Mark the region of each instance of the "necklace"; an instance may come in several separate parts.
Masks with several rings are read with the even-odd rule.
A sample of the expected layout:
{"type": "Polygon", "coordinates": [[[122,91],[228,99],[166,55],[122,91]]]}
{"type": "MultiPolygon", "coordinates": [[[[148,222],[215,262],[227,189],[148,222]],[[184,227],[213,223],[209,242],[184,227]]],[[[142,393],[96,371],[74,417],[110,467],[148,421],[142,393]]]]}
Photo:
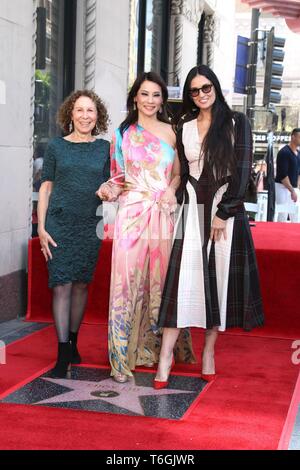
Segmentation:
{"type": "Polygon", "coordinates": [[[73,132],[73,133],[69,135],[70,139],[71,142],[76,143],[87,143],[94,142],[96,139],[92,136],[88,136],[88,140],[87,138],[80,138],[76,132],[73,132]]]}

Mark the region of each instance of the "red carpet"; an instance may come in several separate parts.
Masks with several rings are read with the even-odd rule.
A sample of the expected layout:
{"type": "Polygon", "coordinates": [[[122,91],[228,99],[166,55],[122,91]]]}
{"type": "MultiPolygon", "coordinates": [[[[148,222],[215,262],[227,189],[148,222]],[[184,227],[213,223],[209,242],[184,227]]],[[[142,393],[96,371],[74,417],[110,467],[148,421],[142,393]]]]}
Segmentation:
{"type": "MultiPolygon", "coordinates": [[[[35,238],[29,241],[28,250],[28,302],[26,319],[30,321],[48,322],[52,322],[51,303],[52,293],[47,284],[48,280],[48,274],[45,260],[40,250],[39,238],[35,238]]],[[[94,282],[89,285],[89,297],[84,320],[86,323],[95,324],[107,322],[107,317],[109,298],[110,272],[112,239],[105,239],[102,244],[94,277],[94,282]]]]}
{"type": "MultiPolygon", "coordinates": [[[[276,223],[265,223],[261,222],[252,228],[253,237],[256,250],[260,276],[266,323],[265,328],[253,330],[252,334],[282,338],[300,338],[299,305],[300,270],[295,267],[300,266],[300,224],[276,223]]],[[[27,320],[52,322],[51,309],[51,292],[47,286],[47,271],[44,259],[41,253],[38,239],[34,239],[29,242],[28,302],[27,320]]],[[[111,250],[112,243],[111,239],[105,239],[102,245],[93,282],[90,287],[89,300],[84,321],[91,324],[107,323],[110,274],[111,250]]]]}
{"type": "MultiPolygon", "coordinates": [[[[298,413],[300,409],[300,372],[299,374],[297,382],[291,402],[288,414],[285,423],[281,437],[278,447],[278,450],[287,450],[289,447],[290,440],[298,413]]],[[[300,436],[299,439],[300,442],[300,436]]]]}
{"type": "MultiPolygon", "coordinates": [[[[298,374],[298,368],[291,363],[291,342],[287,340],[232,335],[228,333],[220,336],[217,347],[218,379],[206,388],[191,411],[180,422],[161,419],[147,418],[24,405],[0,404],[0,449],[136,449],[277,449],[298,374]]],[[[0,368],[1,380],[0,391],[1,399],[10,392],[50,366],[55,356],[56,344],[53,326],[7,346],[7,365],[0,368]]],[[[83,325],[80,337],[80,350],[86,363],[107,365],[106,327],[102,326],[83,325]]],[[[197,357],[200,356],[203,336],[199,330],[193,330],[194,340],[197,357]]],[[[195,373],[199,372],[200,365],[177,365],[174,371],[195,373]]]]}
{"type": "Polygon", "coordinates": [[[252,232],[256,251],[260,277],[263,302],[266,321],[265,333],[269,333],[273,336],[283,337],[287,337],[296,339],[300,338],[300,320],[299,322],[300,300],[299,290],[300,282],[300,224],[261,222],[252,228],[252,232]]]}
{"type": "MultiPolygon", "coordinates": [[[[139,450],[162,449],[276,449],[288,442],[292,419],[286,421],[288,410],[290,418],[294,416],[295,407],[289,409],[299,370],[291,361],[291,339],[300,339],[299,302],[300,270],[296,268],[300,260],[300,224],[258,223],[252,230],[259,267],[266,320],[266,326],[248,333],[236,330],[221,334],[217,344],[216,356],[218,377],[216,381],[208,385],[183,419],[178,421],[33,406],[0,403],[0,449],[129,449],[139,450]]],[[[94,281],[90,288],[89,302],[81,332],[79,347],[86,364],[108,366],[107,353],[107,321],[111,247],[111,240],[105,240],[101,250],[94,281]]],[[[0,369],[1,376],[0,395],[3,397],[52,366],[57,347],[53,326],[10,345],[7,349],[8,363],[0,369]]],[[[45,264],[40,252],[38,239],[33,239],[29,245],[29,284],[27,321],[51,321],[51,293],[47,287],[47,273],[45,264]]],[[[194,374],[199,372],[200,364],[192,365],[177,365],[173,372],[194,374]]],[[[199,358],[203,339],[202,331],[193,330],[195,350],[199,358]]]]}

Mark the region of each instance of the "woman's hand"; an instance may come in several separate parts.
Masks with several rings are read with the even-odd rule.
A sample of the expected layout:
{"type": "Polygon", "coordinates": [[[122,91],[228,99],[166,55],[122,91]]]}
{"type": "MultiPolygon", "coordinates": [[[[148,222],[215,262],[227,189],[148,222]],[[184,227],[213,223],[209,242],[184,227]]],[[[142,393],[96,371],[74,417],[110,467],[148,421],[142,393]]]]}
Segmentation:
{"type": "Polygon", "coordinates": [[[214,216],[211,227],[210,238],[213,241],[219,241],[223,234],[223,236],[226,241],[227,237],[226,228],[227,221],[220,218],[216,216],[214,216]]]}
{"type": "Polygon", "coordinates": [[[47,259],[52,259],[52,255],[50,250],[49,245],[50,244],[55,247],[57,247],[57,245],[48,232],[44,229],[38,229],[38,233],[40,241],[41,249],[42,252],[47,262],[49,260],[47,259]]]}
{"type": "Polygon", "coordinates": [[[294,203],[298,202],[297,201],[297,194],[294,188],[292,188],[291,193],[291,198],[294,203]]]}
{"type": "Polygon", "coordinates": [[[175,190],[171,187],[169,186],[163,194],[161,198],[160,199],[159,204],[160,208],[164,211],[171,212],[175,212],[177,205],[177,200],[175,194],[175,190]]]}
{"type": "Polygon", "coordinates": [[[113,190],[111,186],[107,183],[103,183],[99,188],[97,192],[96,193],[97,196],[104,201],[112,202],[116,200],[117,199],[116,195],[113,190]]]}

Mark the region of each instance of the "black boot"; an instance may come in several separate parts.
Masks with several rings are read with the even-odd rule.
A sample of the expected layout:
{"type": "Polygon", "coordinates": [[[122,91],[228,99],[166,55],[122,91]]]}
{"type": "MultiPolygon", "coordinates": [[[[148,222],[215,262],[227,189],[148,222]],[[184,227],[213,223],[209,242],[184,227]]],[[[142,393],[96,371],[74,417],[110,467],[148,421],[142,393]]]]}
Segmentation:
{"type": "Polygon", "coordinates": [[[81,362],[81,357],[78,351],[77,346],[77,341],[78,331],[77,333],[69,332],[69,338],[71,345],[71,363],[74,364],[80,364],[81,362]]]}
{"type": "Polygon", "coordinates": [[[62,343],[64,342],[59,342],[58,345],[58,355],[56,364],[51,374],[52,377],[65,378],[67,374],[68,369],[70,369],[71,365],[71,346],[70,342],[62,343]]]}

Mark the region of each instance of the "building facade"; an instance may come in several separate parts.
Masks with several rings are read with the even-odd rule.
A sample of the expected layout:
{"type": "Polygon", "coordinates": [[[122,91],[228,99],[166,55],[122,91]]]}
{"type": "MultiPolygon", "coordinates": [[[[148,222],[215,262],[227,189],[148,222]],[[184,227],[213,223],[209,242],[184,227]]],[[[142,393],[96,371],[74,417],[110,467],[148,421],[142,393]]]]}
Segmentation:
{"type": "Polygon", "coordinates": [[[27,245],[33,231],[36,203],[44,150],[49,139],[60,132],[56,124],[56,114],[59,104],[72,90],[86,88],[95,90],[106,103],[111,121],[108,133],[105,137],[109,139],[113,130],[125,117],[127,91],[137,73],[143,70],[155,70],[164,78],[170,88],[170,92],[179,95],[187,73],[196,63],[206,63],[214,69],[219,77],[225,94],[231,100],[234,65],[234,0],[223,2],[219,0],[105,0],[1,0],[0,7],[0,244],[0,321],[24,315],[26,309],[27,271],[27,245]]]}
{"type": "MultiPolygon", "coordinates": [[[[269,123],[266,118],[266,114],[262,107],[263,90],[265,69],[263,43],[262,38],[265,31],[269,31],[273,26],[275,29],[275,36],[286,39],[284,48],[285,54],[283,65],[285,69],[282,77],[283,85],[281,92],[281,103],[275,105],[275,110],[279,118],[278,123],[278,132],[283,128],[288,132],[300,125],[300,84],[299,65],[296,59],[295,53],[300,47],[300,35],[292,31],[287,25],[284,18],[280,17],[275,17],[270,13],[260,11],[259,28],[260,29],[258,51],[257,78],[256,83],[257,87],[256,102],[257,109],[255,129],[265,131],[269,123]],[[283,126],[281,121],[282,109],[285,122],[283,126]]],[[[236,17],[234,29],[237,35],[250,37],[251,21],[251,8],[240,0],[236,0],[236,17]]],[[[233,99],[233,104],[242,107],[243,103],[243,95],[235,95],[233,99]]]]}

